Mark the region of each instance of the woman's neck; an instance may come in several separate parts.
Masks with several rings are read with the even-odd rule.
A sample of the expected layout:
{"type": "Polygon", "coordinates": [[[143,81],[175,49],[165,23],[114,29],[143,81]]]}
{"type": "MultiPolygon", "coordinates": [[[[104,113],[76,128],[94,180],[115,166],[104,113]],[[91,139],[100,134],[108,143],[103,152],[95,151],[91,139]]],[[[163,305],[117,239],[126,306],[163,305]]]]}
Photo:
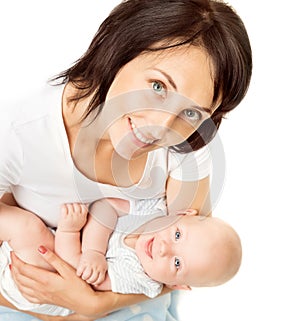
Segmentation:
{"type": "Polygon", "coordinates": [[[102,133],[100,141],[95,133],[99,134],[101,130],[101,121],[100,123],[89,120],[83,120],[88,104],[89,106],[90,97],[83,99],[76,103],[69,101],[70,97],[76,96],[77,89],[71,83],[67,83],[64,89],[62,101],[62,110],[64,123],[68,139],[70,151],[75,165],[80,172],[91,180],[110,185],[124,187],[131,186],[139,181],[143,173],[147,158],[147,154],[132,160],[125,159],[116,153],[110,140],[106,138],[105,133],[102,133]]]}

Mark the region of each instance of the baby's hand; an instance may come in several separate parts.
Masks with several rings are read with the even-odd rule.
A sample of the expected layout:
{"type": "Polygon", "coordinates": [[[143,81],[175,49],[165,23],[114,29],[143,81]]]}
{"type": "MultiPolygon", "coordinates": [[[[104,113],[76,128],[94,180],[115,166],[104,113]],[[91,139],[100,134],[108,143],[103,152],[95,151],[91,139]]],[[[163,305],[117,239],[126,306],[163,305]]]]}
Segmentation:
{"type": "Polygon", "coordinates": [[[83,252],[81,256],[77,270],[77,275],[79,276],[88,283],[93,285],[97,285],[101,284],[104,280],[107,269],[107,262],[104,254],[95,250],[88,249],[83,252]]]}

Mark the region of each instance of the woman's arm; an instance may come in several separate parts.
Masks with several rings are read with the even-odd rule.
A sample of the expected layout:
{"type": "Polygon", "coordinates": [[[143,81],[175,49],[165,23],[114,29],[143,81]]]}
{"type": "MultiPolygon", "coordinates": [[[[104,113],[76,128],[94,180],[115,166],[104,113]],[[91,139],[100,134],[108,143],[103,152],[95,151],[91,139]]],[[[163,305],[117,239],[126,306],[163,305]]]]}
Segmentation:
{"type": "Polygon", "coordinates": [[[209,216],[211,215],[210,188],[210,180],[209,176],[197,181],[187,182],[177,180],[170,177],[168,178],[166,190],[168,210],[170,214],[174,214],[178,211],[187,209],[188,208],[192,208],[198,210],[199,214],[209,216]]]}
{"type": "MultiPolygon", "coordinates": [[[[4,306],[18,311],[24,313],[29,314],[41,320],[46,321],[93,321],[96,319],[93,317],[89,317],[81,315],[75,313],[65,317],[57,316],[46,315],[33,312],[29,311],[22,311],[13,306],[10,302],[8,302],[0,293],[0,306],[4,306]]],[[[17,317],[19,321],[19,317],[15,316],[11,318],[17,317]]],[[[22,319],[21,317],[20,320],[22,319]]]]}
{"type": "MultiPolygon", "coordinates": [[[[12,271],[15,282],[23,295],[30,301],[34,303],[46,303],[63,306],[82,315],[89,316],[96,318],[103,316],[103,315],[122,308],[148,299],[146,296],[138,294],[120,294],[109,292],[96,292],[84,281],[77,276],[75,271],[72,267],[62,260],[48,249],[45,253],[41,253],[46,261],[53,266],[57,273],[49,272],[25,263],[19,259],[12,252],[12,271]]],[[[164,289],[162,295],[171,291],[168,289],[164,289]]]]}

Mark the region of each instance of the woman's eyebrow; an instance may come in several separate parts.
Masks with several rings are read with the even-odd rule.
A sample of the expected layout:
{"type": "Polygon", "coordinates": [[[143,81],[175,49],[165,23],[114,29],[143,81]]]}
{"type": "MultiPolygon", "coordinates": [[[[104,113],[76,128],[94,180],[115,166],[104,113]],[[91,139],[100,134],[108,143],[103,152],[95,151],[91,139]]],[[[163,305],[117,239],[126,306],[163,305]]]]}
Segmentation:
{"type": "MultiPolygon", "coordinates": [[[[165,77],[177,93],[177,87],[174,81],[170,75],[164,71],[160,69],[155,67],[156,68],[152,68],[152,69],[157,71],[161,73],[161,74],[165,76],[165,77]]],[[[212,111],[208,108],[200,106],[196,105],[198,106],[191,106],[194,108],[199,109],[206,112],[210,115],[212,114],[212,111]]]]}
{"type": "Polygon", "coordinates": [[[174,81],[170,75],[164,71],[158,68],[153,68],[153,70],[155,70],[159,72],[164,75],[167,80],[168,80],[169,84],[173,87],[175,91],[177,91],[177,87],[174,81]]]}
{"type": "Polygon", "coordinates": [[[197,105],[195,105],[191,107],[204,111],[210,115],[212,115],[212,111],[208,108],[199,106],[197,105]]]}

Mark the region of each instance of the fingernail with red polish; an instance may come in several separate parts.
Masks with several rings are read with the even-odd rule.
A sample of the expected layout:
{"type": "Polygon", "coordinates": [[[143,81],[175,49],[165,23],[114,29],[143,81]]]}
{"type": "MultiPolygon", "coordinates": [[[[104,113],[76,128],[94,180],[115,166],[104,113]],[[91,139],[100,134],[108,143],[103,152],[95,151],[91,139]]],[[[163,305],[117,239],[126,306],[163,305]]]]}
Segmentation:
{"type": "Polygon", "coordinates": [[[11,270],[12,269],[12,265],[10,263],[9,265],[9,269],[11,270]]]}
{"type": "Polygon", "coordinates": [[[38,250],[41,254],[45,254],[47,251],[47,250],[44,246],[40,246],[38,249],[38,250]]]}

